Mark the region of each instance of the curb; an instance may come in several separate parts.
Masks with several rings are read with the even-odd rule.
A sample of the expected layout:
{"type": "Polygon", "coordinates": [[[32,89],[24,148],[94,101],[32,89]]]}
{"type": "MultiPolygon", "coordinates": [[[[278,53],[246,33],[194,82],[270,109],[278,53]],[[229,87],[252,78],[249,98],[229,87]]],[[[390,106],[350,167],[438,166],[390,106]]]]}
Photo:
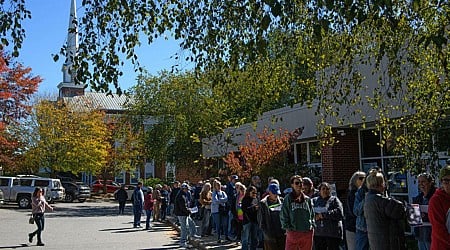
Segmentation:
{"type": "MultiPolygon", "coordinates": [[[[188,241],[190,246],[191,245],[193,246],[188,248],[191,249],[193,247],[197,249],[204,250],[208,249],[204,244],[202,240],[201,239],[197,239],[193,238],[195,239],[189,239],[188,241]]],[[[177,232],[181,232],[181,227],[176,224],[174,219],[173,216],[165,216],[167,217],[166,222],[170,224],[177,232]]]]}

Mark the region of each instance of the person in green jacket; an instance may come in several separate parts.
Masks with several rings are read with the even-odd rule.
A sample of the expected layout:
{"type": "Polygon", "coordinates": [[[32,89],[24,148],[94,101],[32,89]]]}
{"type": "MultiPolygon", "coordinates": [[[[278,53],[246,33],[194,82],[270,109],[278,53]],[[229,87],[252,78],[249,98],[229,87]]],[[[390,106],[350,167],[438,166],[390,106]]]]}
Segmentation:
{"type": "Polygon", "coordinates": [[[302,192],[302,177],[298,175],[295,175],[290,178],[290,183],[293,191],[285,197],[281,210],[280,218],[282,227],[286,232],[286,243],[285,250],[312,249],[313,244],[314,226],[314,213],[311,199],[302,192]]]}

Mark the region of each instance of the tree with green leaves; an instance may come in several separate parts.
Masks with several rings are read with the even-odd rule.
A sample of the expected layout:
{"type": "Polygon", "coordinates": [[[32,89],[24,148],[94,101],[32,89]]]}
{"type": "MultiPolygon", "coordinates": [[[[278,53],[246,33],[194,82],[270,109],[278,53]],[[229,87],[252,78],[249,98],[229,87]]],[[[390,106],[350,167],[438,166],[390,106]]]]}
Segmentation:
{"type": "MultiPolygon", "coordinates": [[[[108,89],[109,84],[114,84],[121,92],[117,81],[122,63],[121,55],[135,63],[137,71],[142,69],[135,48],[145,42],[151,43],[156,38],[169,33],[179,40],[181,47],[188,52],[177,55],[193,62],[200,72],[219,72],[209,79],[225,77],[228,70],[242,69],[271,57],[270,36],[278,31],[291,39],[280,40],[279,48],[287,47],[284,59],[279,61],[279,65],[286,65],[291,74],[287,81],[295,91],[294,101],[310,103],[317,99],[316,112],[322,118],[318,127],[324,138],[331,136],[329,118],[338,117],[338,125],[349,125],[349,118],[356,116],[360,121],[375,120],[378,132],[382,133],[382,143],[393,139],[392,134],[401,129],[404,133],[395,138],[398,152],[407,158],[409,167],[425,153],[433,154],[436,150],[440,128],[447,125],[450,100],[449,85],[449,55],[448,51],[450,19],[450,3],[446,1],[350,1],[344,0],[330,1],[253,0],[235,1],[230,0],[146,1],[125,0],[119,1],[89,1],[83,1],[84,15],[78,23],[80,32],[80,52],[75,60],[78,81],[91,84],[95,89],[108,89]],[[372,74],[364,74],[363,66],[367,66],[374,77],[367,85],[365,81],[372,74]],[[366,111],[361,106],[370,108],[376,114],[369,118],[366,111]],[[300,76],[306,72],[314,72],[314,77],[306,78],[300,76]]],[[[16,8],[7,9],[2,1],[1,44],[14,43],[14,55],[19,50],[25,34],[20,23],[31,16],[22,0],[12,0],[8,2],[16,8]]],[[[252,75],[256,77],[261,71],[254,71],[252,75]]]]}
{"type": "MultiPolygon", "coordinates": [[[[125,116],[121,115],[106,115],[106,120],[104,120],[106,126],[109,133],[107,138],[106,136],[104,143],[111,145],[108,149],[106,160],[106,162],[95,174],[100,178],[104,180],[112,177],[110,176],[116,176],[123,171],[133,173],[136,169],[140,169],[144,164],[142,138],[142,127],[138,126],[136,127],[129,123],[125,116]]],[[[104,192],[106,192],[106,182],[104,182],[104,192]]]]}
{"type": "Polygon", "coordinates": [[[85,111],[73,110],[68,106],[60,101],[55,102],[46,100],[41,100],[35,107],[35,114],[27,129],[33,130],[34,137],[25,154],[25,165],[29,173],[36,173],[41,167],[51,171],[51,175],[57,172],[67,172],[78,173],[82,172],[97,173],[103,168],[107,161],[108,153],[111,146],[110,141],[111,135],[104,121],[105,115],[101,110],[85,111]]]}
{"type": "Polygon", "coordinates": [[[213,103],[210,86],[209,85],[197,80],[192,73],[174,74],[169,72],[163,72],[158,76],[141,76],[138,81],[137,85],[130,90],[134,100],[128,106],[128,116],[135,126],[143,126],[144,134],[142,138],[145,146],[145,157],[149,159],[154,159],[158,164],[169,162],[176,163],[178,167],[190,167],[197,164],[201,156],[201,144],[199,138],[205,137],[205,131],[210,131],[214,124],[214,116],[221,117],[219,111],[208,105],[213,103]]]}

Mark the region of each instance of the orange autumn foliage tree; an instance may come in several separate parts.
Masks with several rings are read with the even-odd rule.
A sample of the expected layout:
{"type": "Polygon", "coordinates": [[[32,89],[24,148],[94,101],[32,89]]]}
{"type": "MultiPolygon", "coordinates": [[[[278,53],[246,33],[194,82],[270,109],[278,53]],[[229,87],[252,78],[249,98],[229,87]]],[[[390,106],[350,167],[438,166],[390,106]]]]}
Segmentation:
{"type": "Polygon", "coordinates": [[[262,132],[253,137],[249,134],[247,134],[245,144],[239,147],[239,153],[231,152],[226,156],[224,160],[231,172],[236,174],[245,179],[262,172],[266,168],[275,167],[276,164],[280,162],[285,155],[284,153],[289,150],[294,140],[300,136],[304,128],[300,128],[290,132],[286,130],[279,129],[279,131],[270,131],[266,127],[262,132]]]}
{"type": "Polygon", "coordinates": [[[12,133],[10,128],[13,126],[18,126],[21,120],[26,118],[30,113],[32,108],[28,103],[33,94],[37,91],[38,86],[43,80],[38,76],[32,76],[30,67],[25,67],[19,63],[13,61],[11,57],[1,49],[0,51],[0,166],[4,168],[14,168],[17,166],[19,154],[16,153],[21,144],[20,140],[12,133]]]}

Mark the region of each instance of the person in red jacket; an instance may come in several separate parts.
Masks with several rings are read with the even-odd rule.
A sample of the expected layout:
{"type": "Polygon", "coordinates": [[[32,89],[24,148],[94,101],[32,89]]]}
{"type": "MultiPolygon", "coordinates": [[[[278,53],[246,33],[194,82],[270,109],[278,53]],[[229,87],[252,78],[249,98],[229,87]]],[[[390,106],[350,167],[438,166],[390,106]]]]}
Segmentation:
{"type": "Polygon", "coordinates": [[[153,194],[152,196],[153,189],[150,187],[149,186],[147,193],[144,197],[144,210],[146,213],[146,225],[145,230],[150,230],[152,227],[150,223],[150,219],[152,216],[152,215],[154,204],[153,194]]]}
{"type": "Polygon", "coordinates": [[[432,227],[431,242],[431,250],[450,250],[450,235],[446,227],[447,214],[450,208],[450,162],[447,161],[448,165],[440,170],[439,179],[440,177],[441,187],[437,190],[436,190],[429,203],[428,214],[432,227]]]}

